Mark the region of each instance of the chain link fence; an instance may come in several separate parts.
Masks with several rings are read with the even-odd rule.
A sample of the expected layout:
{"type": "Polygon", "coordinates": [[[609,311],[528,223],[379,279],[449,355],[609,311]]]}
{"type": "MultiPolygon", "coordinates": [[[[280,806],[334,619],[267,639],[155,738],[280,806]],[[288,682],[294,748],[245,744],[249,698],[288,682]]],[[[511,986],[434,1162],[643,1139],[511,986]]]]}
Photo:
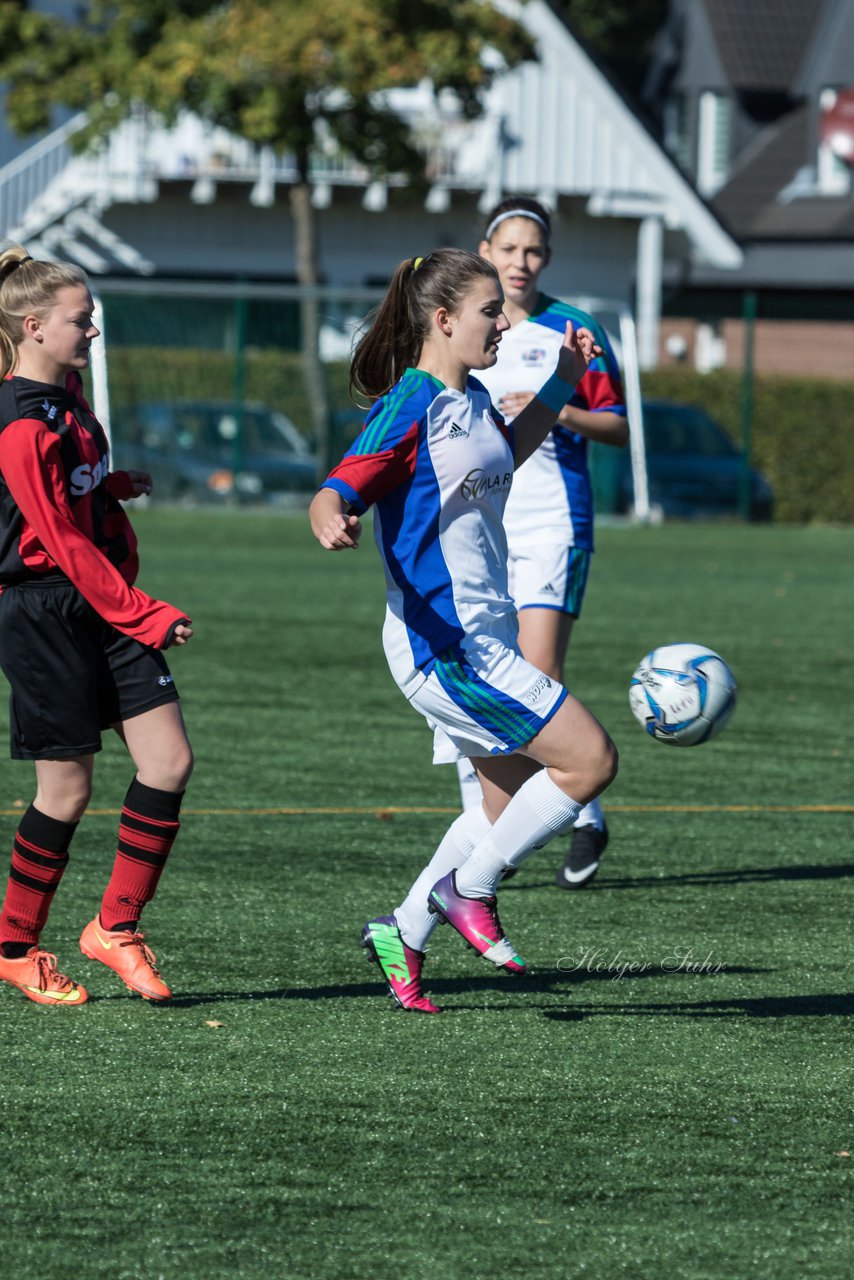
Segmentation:
{"type": "MultiPolygon", "coordinates": [[[[638,372],[633,320],[627,309],[606,299],[571,298],[598,318],[610,335],[624,373],[632,434],[629,451],[592,445],[590,453],[598,513],[642,520],[722,514],[735,518],[854,521],[854,300],[749,293],[665,298],[658,369],[638,372]],[[686,412],[699,411],[723,429],[723,439],[686,412]],[[761,473],[773,497],[766,502],[756,473],[761,473]],[[680,431],[674,427],[673,405],[681,409],[680,431]]],[[[228,503],[303,501],[360,430],[365,413],[348,396],[348,365],[353,338],[382,291],[318,289],[311,295],[320,316],[317,343],[307,351],[301,314],[306,293],[295,286],[133,280],[102,285],[98,299],[105,343],[92,368],[94,407],[110,432],[115,466],[150,470],[162,500],[228,503]]]]}

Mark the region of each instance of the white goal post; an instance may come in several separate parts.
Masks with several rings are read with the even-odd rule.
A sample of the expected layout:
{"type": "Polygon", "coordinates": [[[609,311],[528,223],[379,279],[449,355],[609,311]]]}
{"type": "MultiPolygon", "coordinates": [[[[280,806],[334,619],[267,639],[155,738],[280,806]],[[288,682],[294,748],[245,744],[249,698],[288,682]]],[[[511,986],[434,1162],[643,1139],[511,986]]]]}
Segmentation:
{"type": "Polygon", "coordinates": [[[107,443],[111,446],[110,407],[106,351],[104,311],[100,296],[93,294],[93,322],[99,331],[98,337],[93,340],[90,350],[90,368],[92,384],[93,402],[92,408],[107,437],[107,443]]]}

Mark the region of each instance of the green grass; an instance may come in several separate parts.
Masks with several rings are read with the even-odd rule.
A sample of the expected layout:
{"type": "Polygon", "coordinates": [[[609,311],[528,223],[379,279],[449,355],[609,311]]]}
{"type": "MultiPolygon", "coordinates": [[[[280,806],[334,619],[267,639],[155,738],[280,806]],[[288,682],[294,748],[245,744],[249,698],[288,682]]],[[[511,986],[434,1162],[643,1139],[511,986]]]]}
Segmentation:
{"type": "MultiPolygon", "coordinates": [[[[381,653],[382,575],[373,547],[333,557],[314,548],[303,519],[150,510],[136,516],[143,547],[142,585],[191,612],[198,634],[172,661],[198,760],[181,835],[145,927],[177,997],[165,1007],[145,1004],[76,952],[77,934],[96,909],[111,860],[116,816],[131,771],[119,745],[108,742],[98,762],[92,810],[81,825],[44,940],[94,997],[82,1010],[45,1010],[0,989],[0,1034],[5,1055],[0,1230],[3,1276],[66,1280],[363,1280],[381,1273],[418,1280],[495,1276],[648,1280],[798,1280],[849,1274],[851,1133],[850,1012],[852,673],[851,530],[724,526],[602,529],[584,617],[573,641],[567,682],[607,725],[621,750],[621,773],[605,798],[613,839],[598,879],[585,893],[559,893],[551,883],[561,849],[543,850],[502,893],[502,917],[533,972],[522,980],[496,974],[443,929],[432,945],[426,985],[447,1011],[440,1019],[396,1014],[355,944],[363,920],[394,906],[441,836],[457,801],[454,771],[430,766],[430,734],[394,688],[381,653]],[[649,742],[628,713],[627,684],[637,659],[657,642],[700,640],[725,655],[739,679],[740,704],[728,730],[711,744],[684,751],[649,742]]],[[[33,787],[27,766],[0,764],[5,847],[33,787]]]]}

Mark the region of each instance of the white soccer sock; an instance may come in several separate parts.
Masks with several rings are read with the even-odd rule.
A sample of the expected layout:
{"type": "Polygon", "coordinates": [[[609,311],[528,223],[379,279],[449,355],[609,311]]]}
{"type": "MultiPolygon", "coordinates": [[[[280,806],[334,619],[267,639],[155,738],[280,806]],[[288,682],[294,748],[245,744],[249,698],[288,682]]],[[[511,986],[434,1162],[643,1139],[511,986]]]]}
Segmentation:
{"type": "Polygon", "coordinates": [[[464,756],[456,764],[458,774],[462,807],[465,811],[482,806],[482,791],[477,773],[470,759],[464,756]]]}
{"type": "Polygon", "coordinates": [[[512,798],[497,820],[479,842],[455,877],[458,893],[472,897],[492,896],[496,890],[504,869],[521,865],[534,849],[541,847],[554,837],[570,829],[582,806],[569,797],[552,781],[545,768],[526,781],[512,798]]]}
{"type": "Polygon", "coordinates": [[[600,830],[605,830],[605,822],[604,815],[601,804],[598,798],[593,800],[582,808],[574,825],[577,828],[585,826],[593,826],[600,830]]]}
{"type": "Polygon", "coordinates": [[[423,951],[439,919],[427,911],[427,897],[434,884],[467,860],[473,850],[489,829],[489,824],[481,805],[461,814],[450,826],[430,861],[415,881],[400,907],[395,909],[394,914],[403,939],[407,945],[419,951],[423,951]]]}

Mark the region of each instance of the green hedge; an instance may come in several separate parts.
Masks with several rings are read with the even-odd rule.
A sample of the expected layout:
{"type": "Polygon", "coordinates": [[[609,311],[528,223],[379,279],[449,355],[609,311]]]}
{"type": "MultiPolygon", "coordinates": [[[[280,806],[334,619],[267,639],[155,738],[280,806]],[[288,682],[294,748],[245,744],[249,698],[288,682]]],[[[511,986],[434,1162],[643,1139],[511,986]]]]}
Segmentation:
{"type": "MultiPolygon", "coordinates": [[[[239,372],[235,356],[215,351],[142,346],[113,348],[108,357],[108,372],[111,406],[116,434],[121,434],[121,408],[144,401],[177,398],[219,400],[233,398],[237,391],[239,372]]],[[[300,356],[292,351],[250,351],[246,354],[243,374],[245,399],[263,402],[284,412],[309,436],[311,432],[312,416],[300,356]]],[[[345,363],[326,366],[333,409],[339,412],[349,405],[347,391],[348,370],[345,363]]]]}
{"type": "MultiPolygon", "coordinates": [[[[776,493],[775,519],[785,522],[854,523],[854,384],[807,379],[764,376],[755,380],[752,431],[752,462],[766,474],[776,493]]],[[[121,407],[146,399],[179,398],[227,399],[235,395],[238,371],[234,358],[217,352],[169,348],[117,348],[109,353],[109,377],[114,434],[121,439],[121,407]]],[[[726,427],[736,444],[742,441],[742,380],[739,374],[720,372],[702,375],[684,369],[654,371],[643,375],[643,395],[698,404],[726,427]]],[[[298,353],[249,350],[246,355],[244,371],[245,398],[267,403],[286,412],[310,439],[313,418],[298,353]]],[[[347,363],[325,365],[333,413],[337,424],[337,444],[342,450],[358,427],[359,417],[349,400],[347,363]]]]}
{"type": "MultiPolygon", "coordinates": [[[[763,376],[754,380],[751,440],[751,463],[765,474],[775,492],[775,520],[783,522],[854,523],[854,383],[834,382],[799,377],[763,376]]],[[[718,372],[704,375],[682,369],[652,371],[643,375],[643,395],[649,398],[662,398],[698,404],[725,426],[734,441],[740,445],[743,437],[743,385],[740,373],[718,372]]]]}

